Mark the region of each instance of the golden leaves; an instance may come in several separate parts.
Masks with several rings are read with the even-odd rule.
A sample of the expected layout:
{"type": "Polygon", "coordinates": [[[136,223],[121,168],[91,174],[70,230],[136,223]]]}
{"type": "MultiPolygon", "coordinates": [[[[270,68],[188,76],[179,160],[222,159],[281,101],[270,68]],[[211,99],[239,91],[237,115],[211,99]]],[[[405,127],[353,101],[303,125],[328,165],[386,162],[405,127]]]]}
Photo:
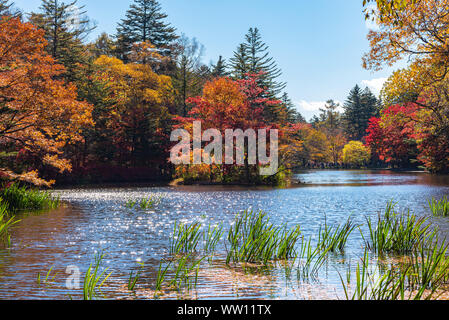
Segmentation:
{"type": "MultiPolygon", "coordinates": [[[[43,164],[55,167],[62,171],[71,169],[69,161],[61,158],[62,148],[68,143],[81,140],[80,129],[93,124],[91,113],[93,107],[85,102],[77,101],[77,88],[72,84],[67,84],[58,78],[65,69],[44,52],[46,42],[43,37],[43,32],[28,23],[22,23],[18,18],[0,20],[0,94],[2,107],[8,111],[0,113],[0,137],[4,141],[15,144],[17,149],[26,150],[35,157],[39,157],[43,164]]],[[[20,175],[15,175],[16,179],[27,181],[37,184],[45,184],[37,175],[36,170],[20,175]]]]}

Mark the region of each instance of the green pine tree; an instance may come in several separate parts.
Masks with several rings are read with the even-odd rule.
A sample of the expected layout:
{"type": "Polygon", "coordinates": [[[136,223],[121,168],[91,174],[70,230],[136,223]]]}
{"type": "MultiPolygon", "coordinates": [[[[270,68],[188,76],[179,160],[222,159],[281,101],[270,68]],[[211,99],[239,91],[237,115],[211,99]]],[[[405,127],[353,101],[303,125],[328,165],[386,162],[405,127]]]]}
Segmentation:
{"type": "Polygon", "coordinates": [[[266,88],[271,97],[278,97],[287,84],[276,81],[282,74],[276,63],[269,53],[269,48],[262,40],[259,30],[256,28],[250,28],[245,37],[245,43],[240,44],[231,61],[231,65],[233,76],[236,78],[244,78],[246,73],[258,74],[261,73],[260,82],[260,86],[266,88]]]}
{"type": "Polygon", "coordinates": [[[92,54],[96,57],[98,57],[102,55],[111,56],[112,56],[115,51],[115,43],[107,33],[102,33],[94,42],[89,45],[89,48],[92,54]]]}
{"type": "Polygon", "coordinates": [[[367,87],[364,91],[357,84],[351,91],[344,105],[345,112],[343,117],[346,135],[351,140],[361,141],[366,135],[366,130],[368,127],[369,119],[378,114],[378,100],[367,87]]]}
{"type": "Polygon", "coordinates": [[[305,119],[298,110],[297,110],[295,105],[290,98],[287,93],[283,93],[283,94],[280,100],[281,100],[282,104],[281,105],[282,113],[285,114],[285,121],[289,123],[305,123],[306,121],[305,119]]]}
{"type": "Polygon", "coordinates": [[[77,64],[85,62],[86,57],[83,42],[87,36],[95,27],[85,15],[84,6],[77,6],[77,0],[67,3],[56,0],[42,0],[42,4],[38,13],[31,13],[30,21],[37,26],[45,31],[45,37],[48,42],[46,49],[48,53],[60,63],[66,67],[68,80],[73,80],[76,75],[76,68],[77,64]]]}
{"type": "Polygon", "coordinates": [[[126,13],[126,18],[119,23],[117,29],[117,56],[126,62],[133,44],[141,42],[149,42],[161,50],[161,53],[168,55],[169,51],[167,49],[171,43],[179,37],[175,34],[176,29],[166,22],[167,15],[161,11],[161,6],[157,0],[135,0],[126,13]]]}
{"type": "Polygon", "coordinates": [[[10,10],[13,4],[14,3],[10,3],[9,0],[0,0],[0,16],[7,15],[10,13],[10,10]]]}
{"type": "Polygon", "coordinates": [[[16,17],[17,16],[21,16],[21,12],[17,9],[14,8],[14,2],[12,2],[9,0],[0,0],[0,17],[3,16],[7,15],[8,16],[12,16],[16,17]]]}
{"type": "Polygon", "coordinates": [[[232,76],[235,78],[240,79],[244,79],[247,73],[251,72],[250,71],[249,67],[248,62],[247,50],[245,44],[240,44],[236,51],[235,50],[234,55],[230,60],[231,63],[230,66],[232,70],[232,76]]]}
{"type": "Polygon", "coordinates": [[[211,66],[211,76],[215,78],[224,77],[228,76],[229,74],[227,70],[227,67],[226,60],[220,55],[218,60],[216,64],[211,66]]]}

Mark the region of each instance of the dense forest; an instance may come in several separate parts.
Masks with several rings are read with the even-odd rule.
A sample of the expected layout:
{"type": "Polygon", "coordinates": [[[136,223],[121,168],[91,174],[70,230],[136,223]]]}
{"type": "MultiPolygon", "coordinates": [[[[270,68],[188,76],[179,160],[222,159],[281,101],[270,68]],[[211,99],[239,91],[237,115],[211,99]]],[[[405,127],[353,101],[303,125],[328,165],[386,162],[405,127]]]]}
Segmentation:
{"type": "MultiPolygon", "coordinates": [[[[368,34],[371,48],[362,61],[367,70],[378,70],[405,57],[410,59],[410,67],[394,72],[377,98],[368,88],[353,87],[342,107],[330,99],[318,115],[308,121],[299,113],[285,90],[286,84],[281,81],[282,73],[262,37],[262,32],[256,27],[250,27],[231,58],[217,57],[217,63],[207,65],[203,61],[204,46],[195,38],[190,38],[175,28],[157,0],[135,0],[117,26],[115,35],[103,33],[93,42],[87,41],[89,35],[96,27],[82,6],[77,6],[77,1],[66,3],[56,0],[43,0],[38,12],[23,12],[7,0],[0,1],[0,178],[45,186],[61,183],[88,183],[161,180],[206,181],[222,183],[280,184],[295,170],[302,168],[350,168],[367,167],[420,168],[433,172],[446,172],[449,168],[448,52],[445,25],[447,20],[432,0],[413,1],[413,5],[402,7],[395,1],[377,1],[380,14],[376,19],[380,29],[368,34]],[[266,177],[257,175],[257,166],[237,166],[212,164],[173,166],[169,160],[171,147],[170,134],[175,128],[191,129],[193,119],[201,121],[203,128],[278,129],[280,133],[280,167],[277,175],[266,177]]],[[[366,17],[371,20],[371,13],[367,8],[366,17]]]]}

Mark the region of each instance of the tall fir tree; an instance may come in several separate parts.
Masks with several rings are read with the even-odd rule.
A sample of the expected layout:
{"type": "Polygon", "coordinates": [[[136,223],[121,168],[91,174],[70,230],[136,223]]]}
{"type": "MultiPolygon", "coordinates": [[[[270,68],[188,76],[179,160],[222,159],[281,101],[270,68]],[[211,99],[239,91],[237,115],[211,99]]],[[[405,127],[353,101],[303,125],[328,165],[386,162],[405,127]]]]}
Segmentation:
{"type": "Polygon", "coordinates": [[[232,73],[231,71],[233,77],[239,79],[244,79],[247,73],[251,72],[250,71],[249,67],[248,62],[247,50],[245,44],[240,44],[237,49],[234,53],[234,55],[230,60],[230,66],[232,70],[232,73]]]}
{"type": "Polygon", "coordinates": [[[89,44],[89,49],[91,52],[96,58],[102,55],[111,56],[114,54],[115,50],[115,43],[107,33],[103,32],[102,34],[98,36],[96,40],[92,43],[89,44]]]}
{"type": "Polygon", "coordinates": [[[7,15],[9,15],[11,8],[14,5],[8,0],[0,0],[0,16],[7,15]]]}
{"type": "Polygon", "coordinates": [[[19,9],[14,8],[14,2],[12,2],[9,0],[0,0],[0,17],[7,15],[8,16],[20,17],[22,15],[19,9]]]}
{"type": "Polygon", "coordinates": [[[220,55],[218,60],[217,63],[212,65],[211,68],[211,76],[215,78],[224,77],[228,76],[229,74],[227,70],[227,64],[225,59],[220,55]]]}
{"type": "Polygon", "coordinates": [[[306,121],[305,119],[298,110],[297,110],[295,105],[289,96],[285,91],[280,99],[281,103],[281,110],[284,115],[285,113],[285,121],[289,123],[305,123],[306,121]]]}
{"type": "Polygon", "coordinates": [[[348,138],[352,140],[360,141],[367,135],[366,131],[369,125],[369,119],[378,114],[378,100],[367,87],[364,91],[357,84],[350,92],[348,97],[344,105],[344,111],[343,119],[345,128],[345,132],[348,138]]]}
{"type": "Polygon", "coordinates": [[[87,16],[83,6],[77,6],[77,0],[67,3],[56,0],[42,0],[40,12],[36,13],[31,13],[30,21],[37,26],[45,31],[45,37],[48,42],[46,49],[48,53],[60,63],[66,67],[68,79],[73,81],[76,76],[76,65],[85,62],[85,58],[83,41],[91,31],[95,28],[87,16]]]}
{"type": "Polygon", "coordinates": [[[199,95],[205,82],[209,76],[209,68],[203,65],[201,61],[204,53],[204,46],[198,42],[196,38],[190,39],[183,34],[178,40],[176,46],[176,52],[173,53],[173,59],[176,63],[174,72],[171,74],[174,87],[176,91],[176,95],[177,113],[187,117],[189,109],[186,101],[188,97],[199,95]]]}
{"type": "Polygon", "coordinates": [[[169,55],[168,46],[177,39],[176,30],[171,24],[166,22],[167,14],[163,13],[161,6],[157,0],[135,0],[126,13],[126,17],[118,24],[116,37],[117,39],[117,53],[118,57],[125,61],[128,61],[128,56],[131,50],[133,44],[143,42],[149,42],[158,48],[162,54],[169,55]]]}
{"type": "Polygon", "coordinates": [[[276,97],[280,95],[286,84],[276,80],[282,75],[282,71],[278,67],[272,56],[270,58],[269,48],[262,40],[262,38],[258,28],[250,28],[245,37],[245,42],[240,45],[231,60],[231,66],[234,78],[243,78],[246,73],[258,74],[261,73],[259,81],[259,85],[267,89],[267,93],[272,97],[276,97]]]}

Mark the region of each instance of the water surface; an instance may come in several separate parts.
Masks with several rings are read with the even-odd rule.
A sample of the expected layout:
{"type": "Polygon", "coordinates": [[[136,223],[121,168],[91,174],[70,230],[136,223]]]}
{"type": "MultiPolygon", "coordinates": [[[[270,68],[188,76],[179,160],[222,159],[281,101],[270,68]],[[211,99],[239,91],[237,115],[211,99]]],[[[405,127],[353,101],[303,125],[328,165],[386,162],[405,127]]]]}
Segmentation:
{"type": "MultiPolygon", "coordinates": [[[[102,251],[106,252],[105,265],[113,273],[103,292],[106,298],[134,299],[148,299],[153,297],[152,292],[160,260],[168,255],[168,246],[174,222],[200,222],[204,225],[224,223],[226,229],[233,221],[236,214],[246,209],[263,210],[268,213],[273,223],[291,226],[300,224],[304,236],[315,236],[325,221],[329,224],[340,224],[350,217],[361,226],[361,230],[366,233],[365,217],[374,217],[385,208],[387,202],[393,199],[401,209],[409,208],[418,215],[428,215],[427,200],[432,197],[438,198],[449,194],[449,176],[434,176],[419,172],[397,173],[386,171],[305,171],[296,176],[303,184],[297,187],[285,189],[201,186],[183,187],[92,187],[55,190],[68,205],[64,208],[37,215],[26,215],[12,231],[13,246],[8,250],[0,250],[0,299],[67,299],[69,294],[74,298],[80,297],[81,290],[69,290],[65,287],[67,266],[77,266],[83,274],[93,261],[95,253],[102,251]],[[124,204],[129,199],[139,199],[155,195],[162,197],[162,201],[153,212],[125,208],[124,204]],[[139,282],[134,296],[125,290],[129,271],[138,269],[139,263],[145,263],[143,277],[139,282]],[[37,285],[37,273],[45,274],[53,267],[52,276],[57,272],[52,284],[47,287],[37,285]]],[[[297,281],[295,272],[291,275],[279,264],[259,271],[252,275],[237,269],[229,269],[218,259],[210,265],[206,263],[200,274],[198,289],[190,294],[192,298],[209,299],[337,299],[340,281],[338,272],[343,272],[363,255],[363,239],[358,231],[351,235],[345,255],[331,256],[320,274],[320,278],[313,281],[297,281]]],[[[433,224],[438,225],[443,235],[449,235],[449,219],[431,218],[433,224]]],[[[218,253],[224,253],[225,249],[222,240],[218,248],[218,253]]],[[[176,294],[164,298],[178,298],[176,294]]]]}

